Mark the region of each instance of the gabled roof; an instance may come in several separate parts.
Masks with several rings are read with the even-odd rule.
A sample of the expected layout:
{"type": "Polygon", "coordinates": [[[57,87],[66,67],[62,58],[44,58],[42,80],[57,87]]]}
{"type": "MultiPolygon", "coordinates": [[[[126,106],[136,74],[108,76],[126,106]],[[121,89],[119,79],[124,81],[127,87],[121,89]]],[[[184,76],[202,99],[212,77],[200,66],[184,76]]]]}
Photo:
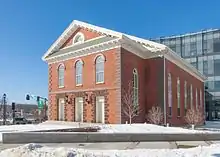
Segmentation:
{"type": "Polygon", "coordinates": [[[158,43],[147,40],[140,38],[115,31],[97,26],[93,25],[83,22],[76,20],[74,20],[66,29],[61,35],[51,46],[43,56],[42,59],[45,60],[45,58],[55,51],[58,51],[59,49],[67,39],[71,36],[73,32],[77,30],[78,27],[84,28],[100,33],[104,35],[111,36],[115,37],[122,38],[123,36],[128,38],[132,40],[145,46],[145,48],[146,48],[151,51],[158,51],[162,50],[166,48],[166,46],[158,43]]]}
{"type": "Polygon", "coordinates": [[[198,78],[203,81],[207,78],[206,77],[198,71],[198,70],[185,60],[179,56],[168,47],[162,44],[161,44],[151,41],[122,33],[104,28],[97,26],[92,25],[87,23],[75,20],[74,20],[61,35],[51,46],[47,51],[42,58],[45,62],[49,56],[49,58],[50,58],[59,54],[61,55],[65,55],[66,49],[67,51],[71,50],[72,52],[79,47],[90,44],[90,42],[86,43],[86,41],[80,45],[60,50],[60,48],[78,28],[83,28],[102,34],[102,38],[94,39],[96,40],[103,39],[103,37],[109,40],[113,37],[113,39],[119,39],[133,46],[137,47],[141,50],[142,50],[145,55],[148,53],[155,54],[161,54],[168,57],[171,61],[178,65],[179,65],[190,73],[191,73],[198,78]]]}

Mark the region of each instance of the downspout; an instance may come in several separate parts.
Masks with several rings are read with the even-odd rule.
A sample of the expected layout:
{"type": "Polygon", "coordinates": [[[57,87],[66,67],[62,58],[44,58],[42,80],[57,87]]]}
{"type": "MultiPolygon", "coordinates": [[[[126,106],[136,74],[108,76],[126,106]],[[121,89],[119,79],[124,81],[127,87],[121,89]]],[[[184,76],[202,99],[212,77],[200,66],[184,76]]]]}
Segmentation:
{"type": "Polygon", "coordinates": [[[167,116],[165,115],[167,115],[166,112],[166,67],[164,66],[166,66],[165,62],[166,64],[165,59],[165,55],[163,55],[163,60],[164,74],[164,124],[165,126],[167,122],[166,121],[167,116]]]}

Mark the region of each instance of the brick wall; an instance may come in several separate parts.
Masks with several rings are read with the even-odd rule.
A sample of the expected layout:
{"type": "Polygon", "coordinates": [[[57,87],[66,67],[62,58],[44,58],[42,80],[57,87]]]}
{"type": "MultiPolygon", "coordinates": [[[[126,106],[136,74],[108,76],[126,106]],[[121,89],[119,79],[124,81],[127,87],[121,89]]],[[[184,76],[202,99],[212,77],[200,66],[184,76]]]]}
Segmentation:
{"type": "Polygon", "coordinates": [[[122,91],[122,108],[121,112],[122,118],[122,123],[125,123],[127,120],[129,123],[129,117],[124,113],[123,108],[126,108],[126,105],[124,105],[123,100],[124,93],[127,93],[128,89],[128,84],[133,81],[133,72],[134,68],[137,69],[139,78],[138,83],[139,94],[139,98],[138,103],[139,101],[139,107],[141,112],[137,116],[133,118],[132,122],[144,122],[145,108],[145,100],[146,102],[145,95],[145,84],[146,86],[145,77],[145,60],[124,49],[122,49],[121,52],[121,79],[122,85],[121,83],[122,91]]]}
{"type": "MultiPolygon", "coordinates": [[[[78,58],[72,59],[62,62],[49,65],[49,93],[51,110],[50,119],[56,120],[58,116],[57,113],[58,108],[56,100],[57,96],[73,94],[75,97],[78,92],[83,92],[82,97],[84,97],[85,93],[92,92],[96,96],[99,91],[103,92],[105,99],[105,119],[106,123],[120,123],[121,119],[119,112],[121,111],[120,106],[120,63],[120,49],[112,49],[102,53],[85,56],[78,58]],[[95,84],[95,59],[98,55],[104,55],[105,59],[105,72],[104,76],[105,78],[105,82],[101,84],[95,84]],[[80,59],[84,62],[83,69],[83,86],[76,86],[75,81],[75,69],[74,65],[76,60],[80,59]],[[65,75],[64,82],[65,86],[62,88],[58,88],[58,76],[57,69],[60,63],[65,64],[65,75]]],[[[94,107],[95,101],[91,104],[84,104],[84,120],[87,122],[94,122],[94,117],[95,105],[94,107]]],[[[70,121],[74,121],[74,101],[71,102],[73,103],[65,105],[65,114],[66,120],[70,121]]]]}
{"type": "MultiPolygon", "coordinates": [[[[168,73],[171,73],[172,79],[172,103],[172,117],[168,118],[168,122],[173,125],[177,125],[187,123],[185,122],[184,109],[184,81],[187,81],[187,87],[189,91],[190,89],[190,84],[192,84],[193,88],[193,104],[195,108],[196,102],[196,87],[198,91],[198,104],[200,104],[200,88],[202,91],[202,101],[204,105],[204,83],[192,76],[188,73],[186,72],[182,69],[178,67],[178,66],[167,60],[166,61],[166,90],[167,88],[167,81],[168,73]],[[178,76],[180,80],[180,105],[181,113],[179,118],[177,115],[177,80],[178,76]]],[[[190,98],[188,95],[188,103],[187,105],[189,110],[190,104],[190,98]]],[[[166,91],[166,98],[167,102],[166,103],[168,104],[168,95],[166,91]]],[[[167,112],[168,110],[168,105],[167,106],[167,112]]]]}

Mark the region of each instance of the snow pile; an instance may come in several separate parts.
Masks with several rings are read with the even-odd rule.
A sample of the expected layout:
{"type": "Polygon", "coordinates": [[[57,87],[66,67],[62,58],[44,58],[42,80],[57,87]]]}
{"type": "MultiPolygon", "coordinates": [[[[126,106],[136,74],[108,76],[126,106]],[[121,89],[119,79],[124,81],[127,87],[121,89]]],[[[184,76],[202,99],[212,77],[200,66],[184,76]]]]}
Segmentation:
{"type": "Polygon", "coordinates": [[[29,144],[23,146],[11,149],[5,150],[1,152],[0,153],[0,157],[83,157],[136,157],[197,157],[215,157],[220,156],[220,145],[215,144],[207,147],[203,146],[195,147],[196,148],[182,149],[144,149],[122,150],[90,150],[69,148],[59,147],[61,148],[44,147],[40,145],[36,144],[29,144]]]}
{"type": "Polygon", "coordinates": [[[74,126],[68,125],[62,125],[56,124],[58,125],[53,124],[49,124],[45,125],[41,124],[27,124],[25,125],[10,125],[0,126],[0,132],[9,132],[24,131],[41,131],[46,130],[59,129],[74,128],[74,126]]]}
{"type": "Polygon", "coordinates": [[[174,133],[197,133],[199,132],[206,133],[209,131],[201,131],[195,130],[185,129],[178,127],[166,127],[157,125],[149,124],[114,124],[109,124],[107,125],[103,125],[101,126],[101,130],[98,132],[111,133],[167,133],[165,134],[174,133]]]}
{"type": "Polygon", "coordinates": [[[24,125],[10,125],[0,126],[0,143],[2,140],[2,133],[13,132],[22,132],[39,131],[43,131],[41,132],[48,130],[65,129],[69,129],[74,128],[74,126],[68,125],[51,124],[44,125],[42,124],[28,124],[24,125]]]}
{"type": "MultiPolygon", "coordinates": [[[[124,133],[189,133],[204,132],[208,132],[206,131],[201,131],[188,129],[184,129],[180,127],[167,127],[150,124],[106,124],[86,123],[82,123],[81,122],[80,127],[88,127],[97,126],[101,127],[101,128],[100,132],[107,133],[115,133],[119,132],[124,133]]],[[[51,123],[53,122],[49,122],[38,124],[20,125],[16,125],[0,126],[0,133],[3,132],[18,132],[37,131],[55,130],[58,129],[67,129],[78,128],[80,124],[72,122],[66,123],[56,121],[58,122],[51,123]]]]}

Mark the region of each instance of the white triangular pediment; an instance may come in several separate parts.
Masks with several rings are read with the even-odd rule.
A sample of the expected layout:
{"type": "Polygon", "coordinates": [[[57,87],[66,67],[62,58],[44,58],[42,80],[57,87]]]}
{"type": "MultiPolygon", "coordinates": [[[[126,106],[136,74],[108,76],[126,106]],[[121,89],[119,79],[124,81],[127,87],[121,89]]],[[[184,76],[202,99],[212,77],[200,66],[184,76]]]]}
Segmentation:
{"type": "Polygon", "coordinates": [[[167,46],[160,44],[147,40],[136,37],[122,33],[111,30],[97,26],[92,25],[87,23],[75,20],[66,28],[66,29],[60,36],[51,46],[43,56],[42,59],[45,60],[45,58],[49,56],[52,53],[59,50],[60,48],[69,38],[78,28],[84,28],[90,30],[94,32],[100,33],[102,35],[121,38],[125,37],[137,43],[146,46],[144,47],[151,51],[157,51],[163,49],[167,46]]]}

